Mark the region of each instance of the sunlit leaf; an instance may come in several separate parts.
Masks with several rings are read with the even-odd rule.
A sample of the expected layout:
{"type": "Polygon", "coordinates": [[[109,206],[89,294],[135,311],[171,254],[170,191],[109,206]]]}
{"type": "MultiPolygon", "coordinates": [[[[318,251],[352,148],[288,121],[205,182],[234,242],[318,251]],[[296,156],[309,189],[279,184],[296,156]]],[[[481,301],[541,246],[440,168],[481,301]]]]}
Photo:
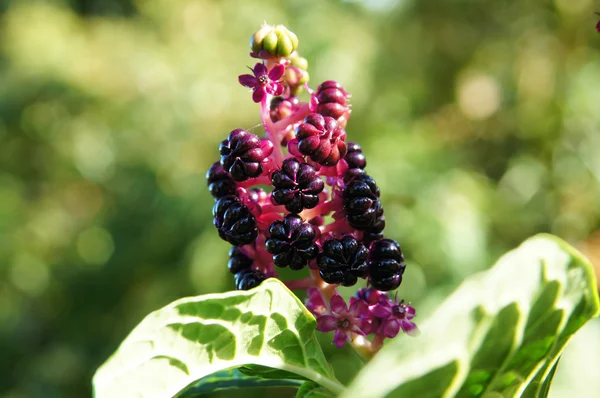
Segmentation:
{"type": "Polygon", "coordinates": [[[249,376],[236,369],[229,369],[205,377],[199,380],[190,387],[181,393],[177,398],[190,398],[202,396],[204,394],[221,390],[254,388],[277,387],[283,387],[300,388],[303,384],[301,380],[278,379],[267,379],[260,377],[249,376]]]}
{"type": "Polygon", "coordinates": [[[579,253],[560,239],[547,235],[540,235],[526,241],[518,248],[503,256],[493,268],[468,279],[444,302],[430,318],[421,324],[422,335],[417,338],[398,338],[390,341],[365,369],[361,371],[342,396],[346,397],[460,397],[538,397],[547,395],[559,356],[570,338],[587,320],[598,314],[600,308],[595,278],[590,263],[579,253]]]}
{"type": "MultiPolygon", "coordinates": [[[[232,292],[181,299],[147,316],[128,336],[117,351],[97,372],[93,380],[95,396],[99,398],[120,396],[171,397],[194,385],[199,379],[223,370],[248,365],[257,365],[287,372],[318,383],[335,393],[339,393],[343,387],[334,377],[314,334],[317,322],[297,298],[279,280],[269,279],[256,288],[246,292],[232,292]]],[[[262,377],[282,377],[281,373],[275,372],[271,375],[264,371],[262,377]]]]}

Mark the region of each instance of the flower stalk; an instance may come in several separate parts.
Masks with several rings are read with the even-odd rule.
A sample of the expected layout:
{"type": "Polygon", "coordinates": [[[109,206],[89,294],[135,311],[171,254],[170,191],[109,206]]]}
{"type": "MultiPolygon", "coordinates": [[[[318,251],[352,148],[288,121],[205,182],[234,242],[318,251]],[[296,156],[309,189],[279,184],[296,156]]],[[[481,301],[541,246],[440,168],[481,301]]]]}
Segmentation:
{"type": "Polygon", "coordinates": [[[288,289],[307,291],[306,307],[315,315],[319,332],[334,332],[333,342],[338,348],[349,342],[363,358],[370,358],[381,348],[385,339],[394,337],[401,331],[414,335],[418,330],[412,320],[415,315],[414,308],[396,298],[392,301],[385,292],[399,288],[405,267],[403,254],[397,242],[383,237],[385,222],[379,188],[373,178],[366,173],[366,158],[359,144],[347,141],[346,126],[351,115],[350,96],[338,81],[324,81],[314,89],[309,86],[308,61],[299,55],[297,36],[283,26],[263,25],[251,38],[251,56],[256,60],[251,72],[238,76],[238,83],[251,90],[251,100],[260,106],[259,115],[265,135],[261,137],[243,129],[234,129],[220,145],[220,160],[212,165],[207,174],[208,187],[216,202],[213,209],[214,223],[220,237],[233,245],[228,266],[234,277],[237,289],[251,289],[266,279],[279,277],[278,269],[289,268],[299,273],[308,268],[308,276],[286,281],[288,289]],[[353,286],[364,279],[369,287],[361,289],[347,303],[338,293],[338,286],[353,286]],[[298,94],[306,89],[309,99],[303,102],[298,94]]]}

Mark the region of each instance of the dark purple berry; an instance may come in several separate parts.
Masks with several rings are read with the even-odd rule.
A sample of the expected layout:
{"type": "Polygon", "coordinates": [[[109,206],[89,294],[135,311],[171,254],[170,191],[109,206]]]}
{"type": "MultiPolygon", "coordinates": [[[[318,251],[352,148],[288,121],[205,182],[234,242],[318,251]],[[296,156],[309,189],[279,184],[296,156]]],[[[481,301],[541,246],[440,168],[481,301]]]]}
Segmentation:
{"type": "Polygon", "coordinates": [[[228,268],[231,273],[235,275],[236,274],[243,270],[250,269],[253,263],[253,259],[250,258],[243,253],[240,248],[236,247],[232,247],[229,252],[229,257],[228,268]]]}
{"type": "Polygon", "coordinates": [[[344,157],[347,151],[345,140],[346,134],[344,128],[340,126],[334,118],[326,116],[325,117],[317,113],[314,113],[307,116],[302,124],[300,124],[296,130],[296,137],[298,140],[298,149],[304,156],[309,156],[311,160],[325,166],[332,166],[337,164],[340,159],[344,157]]]}
{"type": "Polygon", "coordinates": [[[228,195],[233,195],[236,191],[236,184],[228,173],[219,162],[215,162],[209,169],[206,174],[207,183],[212,196],[216,199],[228,195]]]}
{"type": "Polygon", "coordinates": [[[261,271],[249,269],[245,269],[235,274],[235,282],[237,290],[248,290],[260,285],[260,283],[266,279],[266,275],[261,271]]]}
{"type": "Polygon", "coordinates": [[[375,241],[383,239],[384,236],[382,232],[366,231],[363,233],[363,237],[362,241],[363,243],[367,248],[370,247],[371,243],[375,241]]]}
{"type": "Polygon", "coordinates": [[[383,209],[379,200],[380,192],[374,179],[366,174],[362,174],[357,176],[349,181],[343,192],[343,200],[346,217],[350,225],[354,228],[359,230],[363,230],[383,228],[384,224],[383,213],[383,209]]]}
{"type": "Polygon", "coordinates": [[[280,267],[290,266],[292,270],[301,270],[309,261],[317,256],[319,250],[315,242],[316,233],[315,228],[311,224],[303,222],[302,218],[296,215],[290,214],[281,221],[274,221],[269,228],[270,238],[266,240],[266,250],[273,255],[274,264],[280,267]]]}
{"type": "Polygon", "coordinates": [[[384,291],[396,289],[400,285],[405,268],[404,258],[400,246],[396,241],[389,239],[382,239],[373,242],[370,247],[368,264],[370,284],[376,289],[384,291]]]}
{"type": "Polygon", "coordinates": [[[344,158],[346,161],[350,169],[358,168],[359,169],[364,169],[366,166],[366,159],[359,144],[350,141],[347,145],[348,150],[344,158]]]}
{"type": "Polygon", "coordinates": [[[366,174],[365,170],[364,169],[356,168],[350,168],[345,171],[343,175],[343,179],[344,183],[348,184],[350,181],[359,176],[362,175],[366,174]]]}
{"type": "Polygon", "coordinates": [[[359,277],[366,277],[368,272],[366,262],[368,254],[367,248],[354,238],[355,237],[347,236],[340,240],[336,239],[330,239],[323,244],[323,251],[318,256],[317,261],[322,279],[327,283],[332,284],[341,284],[344,286],[353,286],[357,281],[359,277]]]}
{"type": "Polygon", "coordinates": [[[315,207],[319,201],[318,195],[321,193],[324,187],[324,183],[313,167],[306,163],[301,163],[292,157],[283,162],[282,169],[273,173],[272,178],[272,183],[275,188],[272,194],[272,199],[275,204],[284,205],[289,212],[295,213],[299,213],[306,208],[310,209],[315,207]]]}
{"type": "Polygon", "coordinates": [[[235,246],[240,246],[251,243],[257,238],[258,232],[256,224],[256,220],[246,205],[242,204],[238,198],[234,196],[224,196],[217,201],[213,207],[214,225],[218,230],[220,237],[235,246]]]}
{"type": "Polygon", "coordinates": [[[257,136],[242,129],[236,129],[229,134],[228,139],[224,140],[220,145],[221,163],[226,171],[230,173],[232,179],[236,181],[244,181],[250,178],[259,176],[262,172],[262,167],[261,163],[269,156],[272,151],[272,147],[267,144],[263,144],[257,136]]]}
{"type": "Polygon", "coordinates": [[[347,103],[348,94],[338,82],[329,80],[322,83],[317,89],[315,94],[318,101],[318,105],[316,111],[322,115],[331,117],[337,120],[338,119],[349,114],[349,107],[347,103]]]}

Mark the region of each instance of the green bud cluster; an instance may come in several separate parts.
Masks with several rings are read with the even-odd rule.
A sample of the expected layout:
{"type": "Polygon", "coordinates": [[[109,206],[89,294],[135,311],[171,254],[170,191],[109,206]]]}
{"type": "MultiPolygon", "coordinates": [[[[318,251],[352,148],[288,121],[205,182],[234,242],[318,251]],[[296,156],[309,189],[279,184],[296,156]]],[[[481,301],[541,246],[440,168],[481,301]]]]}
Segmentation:
{"type": "Polygon", "coordinates": [[[253,53],[259,55],[261,51],[263,51],[274,57],[288,57],[298,48],[298,39],[295,34],[282,25],[271,26],[264,24],[258,31],[251,36],[250,41],[250,46],[253,53]]]}

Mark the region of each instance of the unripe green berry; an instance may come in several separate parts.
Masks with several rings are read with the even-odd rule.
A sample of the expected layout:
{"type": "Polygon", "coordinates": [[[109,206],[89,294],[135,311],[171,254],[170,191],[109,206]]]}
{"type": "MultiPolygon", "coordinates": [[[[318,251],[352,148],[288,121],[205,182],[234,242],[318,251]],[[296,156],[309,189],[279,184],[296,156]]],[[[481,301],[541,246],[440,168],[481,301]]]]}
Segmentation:
{"type": "Polygon", "coordinates": [[[272,56],[279,57],[287,57],[293,53],[298,47],[298,39],[295,34],[282,25],[270,26],[265,24],[255,33],[250,37],[250,46],[253,53],[258,55],[262,50],[272,56]]]}

